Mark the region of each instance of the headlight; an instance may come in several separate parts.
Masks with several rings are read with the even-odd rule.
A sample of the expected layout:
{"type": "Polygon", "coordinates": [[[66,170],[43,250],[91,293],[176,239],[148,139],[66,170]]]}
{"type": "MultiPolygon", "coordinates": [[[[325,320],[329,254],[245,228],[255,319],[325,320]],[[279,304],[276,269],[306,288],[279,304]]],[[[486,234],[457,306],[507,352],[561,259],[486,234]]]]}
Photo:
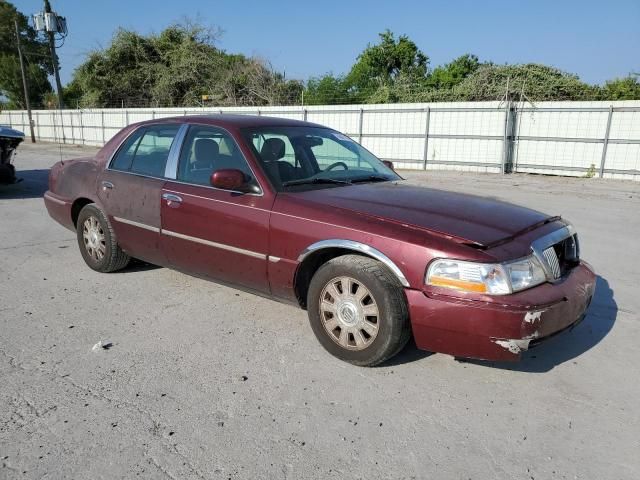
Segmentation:
{"type": "Polygon", "coordinates": [[[510,262],[491,264],[445,259],[439,259],[432,262],[428,269],[425,284],[471,292],[484,293],[494,295],[502,295],[511,293],[535,286],[546,281],[545,273],[540,263],[533,255],[526,258],[510,262]]]}
{"type": "Polygon", "coordinates": [[[544,270],[538,259],[534,255],[527,258],[504,264],[510,280],[512,291],[516,292],[522,290],[538,285],[546,281],[546,275],[544,270]]]}

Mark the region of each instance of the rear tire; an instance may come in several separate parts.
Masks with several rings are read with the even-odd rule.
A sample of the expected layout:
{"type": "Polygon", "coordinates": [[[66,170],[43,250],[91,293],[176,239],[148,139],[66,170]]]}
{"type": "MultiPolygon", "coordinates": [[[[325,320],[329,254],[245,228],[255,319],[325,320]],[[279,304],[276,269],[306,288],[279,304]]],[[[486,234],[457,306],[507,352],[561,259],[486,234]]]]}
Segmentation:
{"type": "Polygon", "coordinates": [[[104,273],[113,272],[126,267],[130,260],[130,256],[123,252],[119,246],[113,229],[104,212],[94,204],[88,204],[80,211],[77,222],[77,240],[83,258],[88,266],[96,271],[104,273]]]}
{"type": "Polygon", "coordinates": [[[320,267],[311,280],[308,291],[307,304],[308,314],[311,326],[318,340],[328,352],[340,359],[358,366],[375,366],[394,356],[405,346],[411,335],[408,311],[403,289],[394,275],[382,263],[370,258],[357,255],[345,255],[331,260],[320,267]]]}

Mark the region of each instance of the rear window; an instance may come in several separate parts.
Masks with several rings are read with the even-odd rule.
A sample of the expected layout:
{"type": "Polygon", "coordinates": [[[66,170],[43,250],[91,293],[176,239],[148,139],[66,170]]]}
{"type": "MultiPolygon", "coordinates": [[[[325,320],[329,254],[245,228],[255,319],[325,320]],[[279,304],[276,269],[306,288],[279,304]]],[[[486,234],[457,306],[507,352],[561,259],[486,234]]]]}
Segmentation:
{"type": "Polygon", "coordinates": [[[153,177],[164,177],[165,168],[171,146],[180,127],[179,125],[158,125],[141,128],[132,134],[123,145],[112,161],[110,168],[153,177]]]}

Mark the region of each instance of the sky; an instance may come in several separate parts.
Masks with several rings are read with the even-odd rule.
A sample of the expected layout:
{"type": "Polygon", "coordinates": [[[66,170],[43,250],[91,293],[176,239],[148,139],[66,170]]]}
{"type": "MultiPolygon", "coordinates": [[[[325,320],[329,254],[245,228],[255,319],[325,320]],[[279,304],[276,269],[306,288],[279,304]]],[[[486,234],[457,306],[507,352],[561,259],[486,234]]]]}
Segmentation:
{"type": "MultiPolygon", "coordinates": [[[[462,54],[473,53],[483,61],[498,63],[544,63],[578,75],[585,82],[594,83],[640,71],[640,0],[554,0],[421,1],[417,0],[358,1],[247,0],[182,0],[178,1],[146,0],[51,0],[53,9],[67,18],[69,34],[60,52],[62,84],[70,80],[74,70],[90,50],[107,46],[115,30],[120,27],[144,33],[158,32],[168,25],[186,17],[199,20],[207,25],[221,28],[223,33],[217,46],[228,52],[262,57],[291,79],[304,79],[330,72],[337,74],[347,72],[365,46],[378,40],[377,34],[388,28],[395,33],[408,35],[429,58],[431,67],[446,63],[462,54]]],[[[29,15],[42,9],[42,0],[11,0],[22,13],[29,15]]]]}

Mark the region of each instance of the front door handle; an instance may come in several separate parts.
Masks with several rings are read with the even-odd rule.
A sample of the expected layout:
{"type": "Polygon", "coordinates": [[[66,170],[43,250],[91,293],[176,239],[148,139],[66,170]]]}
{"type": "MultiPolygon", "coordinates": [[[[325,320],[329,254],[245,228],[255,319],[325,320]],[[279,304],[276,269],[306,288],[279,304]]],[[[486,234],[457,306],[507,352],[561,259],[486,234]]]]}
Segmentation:
{"type": "Polygon", "coordinates": [[[114,188],[114,184],[111,182],[107,181],[103,181],[101,182],[103,190],[110,190],[114,188]]]}
{"type": "Polygon", "coordinates": [[[168,205],[172,207],[172,204],[179,204],[182,202],[182,198],[179,196],[175,194],[169,193],[163,193],[162,196],[163,199],[166,200],[168,205]]]}

